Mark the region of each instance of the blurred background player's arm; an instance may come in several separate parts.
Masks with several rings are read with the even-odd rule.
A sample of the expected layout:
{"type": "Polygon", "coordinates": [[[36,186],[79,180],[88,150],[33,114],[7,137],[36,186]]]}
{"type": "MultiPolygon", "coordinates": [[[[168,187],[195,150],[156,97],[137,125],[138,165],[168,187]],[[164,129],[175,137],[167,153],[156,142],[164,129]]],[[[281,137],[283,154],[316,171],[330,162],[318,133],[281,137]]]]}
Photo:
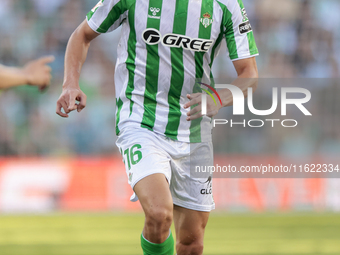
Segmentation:
{"type": "Polygon", "coordinates": [[[73,33],[70,38],[67,46],[65,58],[65,70],[62,94],[57,102],[57,106],[56,113],[62,117],[68,117],[68,113],[75,110],[79,112],[86,106],[86,95],[80,90],[79,83],[79,79],[82,67],[86,59],[88,50],[90,45],[90,42],[98,36],[99,34],[93,31],[89,26],[85,20],[73,33]],[[65,112],[64,114],[61,110],[62,107],[65,112]],[[76,101],[79,101],[79,104],[76,104],[76,101]]]}
{"type": "Polygon", "coordinates": [[[0,89],[6,89],[17,86],[24,85],[31,85],[38,86],[41,90],[50,84],[51,76],[51,68],[47,64],[54,60],[54,56],[45,57],[32,61],[28,62],[23,68],[12,67],[8,67],[0,65],[0,89]]]}

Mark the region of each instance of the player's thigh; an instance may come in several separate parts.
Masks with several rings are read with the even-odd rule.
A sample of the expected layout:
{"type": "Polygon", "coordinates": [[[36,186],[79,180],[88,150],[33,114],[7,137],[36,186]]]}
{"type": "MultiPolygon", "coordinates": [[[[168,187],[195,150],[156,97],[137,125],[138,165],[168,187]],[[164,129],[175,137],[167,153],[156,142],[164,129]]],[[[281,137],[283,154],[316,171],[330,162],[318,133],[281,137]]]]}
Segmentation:
{"type": "Polygon", "coordinates": [[[131,197],[130,201],[136,201],[139,199],[144,211],[147,216],[151,215],[153,218],[158,215],[162,216],[162,215],[171,213],[172,217],[172,200],[169,188],[169,181],[171,178],[170,156],[163,147],[163,142],[157,135],[150,131],[142,128],[131,128],[122,130],[116,142],[123,156],[129,183],[135,194],[131,197]]]}
{"type": "Polygon", "coordinates": [[[173,204],[168,182],[164,174],[160,173],[155,173],[144,178],[137,182],[134,187],[134,191],[139,199],[146,216],[151,215],[149,216],[155,217],[160,216],[158,217],[163,217],[169,214],[172,216],[173,204]]]}
{"type": "Polygon", "coordinates": [[[137,187],[137,191],[132,196],[130,200],[136,202],[139,198],[138,194],[143,196],[142,205],[150,199],[155,200],[155,195],[158,187],[161,190],[166,190],[163,192],[160,191],[158,194],[165,194],[169,195],[169,187],[168,182],[171,178],[170,155],[162,148],[162,144],[154,133],[145,129],[129,128],[131,129],[124,129],[118,137],[116,143],[121,152],[124,161],[129,184],[134,191],[137,183],[139,187],[143,187],[141,189],[137,187]],[[155,185],[156,181],[161,187],[155,185]],[[161,174],[159,178],[156,174],[161,174]]]}
{"type": "Polygon", "coordinates": [[[181,244],[182,245],[190,245],[194,244],[203,246],[204,233],[208,220],[210,212],[197,211],[189,209],[184,208],[176,205],[174,205],[173,219],[175,227],[176,235],[176,239],[177,245],[181,244]]]}

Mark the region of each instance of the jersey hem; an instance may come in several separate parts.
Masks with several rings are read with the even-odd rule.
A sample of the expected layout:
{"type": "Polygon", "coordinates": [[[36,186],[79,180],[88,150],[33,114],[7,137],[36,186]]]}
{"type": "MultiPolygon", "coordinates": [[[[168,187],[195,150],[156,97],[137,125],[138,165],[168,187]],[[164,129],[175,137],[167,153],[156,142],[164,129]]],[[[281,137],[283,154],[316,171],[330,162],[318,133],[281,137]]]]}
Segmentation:
{"type": "Polygon", "coordinates": [[[230,57],[231,61],[242,60],[240,59],[245,59],[257,56],[260,54],[257,52],[256,53],[243,55],[236,58],[231,58],[230,57]]]}
{"type": "Polygon", "coordinates": [[[194,139],[190,139],[189,135],[177,135],[177,138],[175,139],[171,136],[157,131],[150,128],[144,125],[143,126],[139,123],[135,122],[125,122],[123,126],[122,123],[119,127],[119,123],[116,127],[118,127],[120,132],[117,134],[115,135],[119,136],[121,133],[123,129],[131,127],[136,128],[146,129],[147,130],[163,137],[168,138],[172,140],[181,142],[190,143],[212,142],[212,136],[210,135],[206,135],[198,137],[200,138],[194,139]],[[129,123],[128,125],[126,124],[129,123]]]}

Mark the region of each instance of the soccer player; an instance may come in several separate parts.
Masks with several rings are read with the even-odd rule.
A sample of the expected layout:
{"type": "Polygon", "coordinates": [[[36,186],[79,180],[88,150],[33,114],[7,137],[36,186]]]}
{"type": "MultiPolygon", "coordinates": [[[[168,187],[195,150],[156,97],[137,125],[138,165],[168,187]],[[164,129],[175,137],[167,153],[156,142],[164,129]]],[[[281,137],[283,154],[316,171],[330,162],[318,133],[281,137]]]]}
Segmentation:
{"type": "Polygon", "coordinates": [[[40,90],[44,90],[50,83],[51,77],[51,68],[47,64],[54,61],[54,56],[47,56],[36,60],[28,62],[23,68],[13,67],[7,67],[0,64],[0,89],[6,89],[18,86],[28,84],[26,85],[31,85],[38,86],[40,90]]]}
{"type": "Polygon", "coordinates": [[[213,164],[210,122],[212,117],[224,106],[232,105],[232,94],[226,89],[218,91],[223,104],[215,104],[212,98],[207,98],[207,116],[202,116],[200,91],[194,88],[198,80],[211,85],[211,69],[212,63],[219,50],[222,40],[226,40],[229,55],[239,76],[232,84],[241,88],[245,95],[248,87],[256,87],[257,69],[255,58],[258,52],[254,39],[252,29],[241,0],[102,0],[89,12],[86,19],[73,33],[67,46],[65,62],[65,75],[62,93],[57,103],[56,113],[63,117],[68,117],[70,112],[75,110],[80,111],[86,106],[86,96],[79,87],[78,82],[82,66],[86,58],[90,42],[100,34],[110,32],[122,25],[115,75],[116,103],[116,131],[118,138],[116,143],[123,157],[129,182],[134,192],[131,201],[140,201],[145,214],[145,223],[141,237],[141,244],[144,255],[169,255],[174,253],[174,243],[170,229],[173,220],[176,232],[176,250],[178,255],[194,255],[203,253],[203,238],[210,211],[215,207],[211,189],[211,176],[204,180],[191,176],[190,171],[192,165],[208,166],[213,164]]]}

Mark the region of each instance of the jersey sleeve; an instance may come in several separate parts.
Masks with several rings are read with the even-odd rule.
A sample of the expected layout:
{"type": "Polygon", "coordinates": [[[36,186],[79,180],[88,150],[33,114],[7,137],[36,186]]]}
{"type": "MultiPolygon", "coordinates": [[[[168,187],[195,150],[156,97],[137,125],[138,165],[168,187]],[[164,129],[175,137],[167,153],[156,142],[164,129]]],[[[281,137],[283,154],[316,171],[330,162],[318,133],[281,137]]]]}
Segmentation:
{"type": "Polygon", "coordinates": [[[255,56],[259,54],[255,41],[251,25],[244,7],[242,0],[227,0],[224,6],[223,3],[221,6],[223,10],[223,31],[226,41],[230,59],[233,61],[247,58],[255,56]]]}
{"type": "Polygon", "coordinates": [[[87,22],[91,29],[98,33],[104,33],[111,32],[120,26],[122,22],[127,16],[127,12],[128,10],[126,6],[126,0],[100,0],[96,6],[87,14],[87,22]]]}

